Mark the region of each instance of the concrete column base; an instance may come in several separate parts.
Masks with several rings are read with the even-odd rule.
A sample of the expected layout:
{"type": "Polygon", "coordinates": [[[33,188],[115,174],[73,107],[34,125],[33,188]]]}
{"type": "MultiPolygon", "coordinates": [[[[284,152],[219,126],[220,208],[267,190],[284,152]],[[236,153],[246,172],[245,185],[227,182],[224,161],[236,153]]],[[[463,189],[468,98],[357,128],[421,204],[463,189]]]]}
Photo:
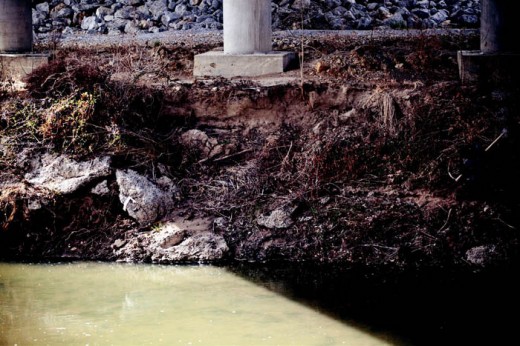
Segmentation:
{"type": "Polygon", "coordinates": [[[228,78],[241,76],[244,77],[254,77],[271,74],[285,72],[293,65],[296,58],[296,54],[292,52],[276,52],[253,54],[228,54],[218,51],[211,51],[195,56],[193,73],[195,77],[201,77],[205,76],[212,77],[221,77],[228,78]]]}
{"type": "Polygon", "coordinates": [[[459,70],[459,75],[463,84],[486,84],[491,86],[498,85],[517,85],[520,81],[520,54],[498,53],[494,54],[484,53],[480,51],[459,51],[457,55],[459,70]]]}
{"type": "Polygon", "coordinates": [[[12,81],[16,83],[22,83],[24,78],[35,69],[49,62],[50,56],[46,54],[0,54],[0,82],[5,81],[12,81]]]}

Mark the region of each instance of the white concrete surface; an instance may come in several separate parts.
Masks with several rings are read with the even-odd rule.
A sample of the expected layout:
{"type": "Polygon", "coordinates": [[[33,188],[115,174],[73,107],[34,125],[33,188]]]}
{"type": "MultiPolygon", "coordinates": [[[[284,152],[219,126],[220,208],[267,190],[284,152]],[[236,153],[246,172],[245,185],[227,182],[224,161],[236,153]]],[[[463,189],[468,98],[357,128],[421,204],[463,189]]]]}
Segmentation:
{"type": "Polygon", "coordinates": [[[224,52],[227,54],[242,54],[267,53],[272,50],[271,0],[224,0],[223,5],[224,35],[224,52]]]}
{"type": "Polygon", "coordinates": [[[218,76],[226,78],[239,77],[253,77],[266,75],[285,72],[289,66],[291,62],[295,57],[295,53],[283,52],[271,52],[267,54],[227,54],[217,51],[212,51],[196,55],[194,65],[194,77],[201,77],[205,76],[212,77],[218,76]]]}

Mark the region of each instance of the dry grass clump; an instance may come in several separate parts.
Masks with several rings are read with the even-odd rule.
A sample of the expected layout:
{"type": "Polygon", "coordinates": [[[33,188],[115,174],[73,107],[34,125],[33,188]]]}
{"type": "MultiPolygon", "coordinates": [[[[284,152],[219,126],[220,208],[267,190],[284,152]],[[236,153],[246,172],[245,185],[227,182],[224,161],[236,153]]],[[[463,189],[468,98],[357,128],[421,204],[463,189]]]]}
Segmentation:
{"type": "Polygon", "coordinates": [[[110,80],[106,72],[86,62],[68,58],[55,60],[50,64],[33,72],[27,79],[27,89],[32,101],[19,97],[14,97],[4,104],[2,117],[8,125],[1,129],[5,135],[23,142],[34,141],[40,145],[51,146],[55,150],[77,156],[92,155],[103,151],[132,158],[137,162],[146,162],[156,160],[160,157],[163,161],[176,160],[177,152],[172,136],[184,119],[164,115],[162,111],[164,94],[161,88],[149,88],[145,86],[110,80]]]}

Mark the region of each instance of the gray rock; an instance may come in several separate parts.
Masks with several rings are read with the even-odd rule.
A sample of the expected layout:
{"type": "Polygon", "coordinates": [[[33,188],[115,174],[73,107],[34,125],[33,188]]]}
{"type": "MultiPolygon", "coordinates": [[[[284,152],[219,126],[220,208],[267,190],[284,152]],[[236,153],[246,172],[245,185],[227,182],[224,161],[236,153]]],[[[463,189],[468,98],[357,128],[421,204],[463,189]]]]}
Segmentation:
{"type": "Polygon", "coordinates": [[[419,8],[426,9],[430,7],[430,1],[426,0],[421,0],[416,2],[415,6],[419,8]]]}
{"type": "Polygon", "coordinates": [[[257,225],[265,227],[271,229],[285,229],[289,227],[294,223],[291,217],[289,212],[281,209],[277,209],[273,211],[268,215],[262,215],[257,218],[257,225]]]}
{"type": "Polygon", "coordinates": [[[497,259],[498,253],[494,245],[484,245],[480,246],[476,246],[466,251],[465,256],[466,261],[474,265],[484,266],[492,262],[497,259]]]}
{"type": "Polygon", "coordinates": [[[35,6],[36,11],[40,12],[44,12],[48,14],[50,11],[49,3],[47,2],[42,2],[44,3],[40,3],[35,6]]]}
{"type": "Polygon", "coordinates": [[[128,21],[124,19],[114,18],[113,20],[107,21],[106,20],[109,32],[112,31],[116,31],[120,32],[123,31],[128,21]]]}
{"type": "Polygon", "coordinates": [[[181,16],[184,16],[188,11],[188,10],[187,6],[183,4],[180,4],[175,7],[175,13],[181,16]]]}
{"type": "Polygon", "coordinates": [[[478,25],[479,21],[479,20],[478,16],[474,15],[469,15],[463,14],[465,15],[460,16],[459,22],[464,25],[475,26],[473,25],[478,25]]]}
{"type": "Polygon", "coordinates": [[[139,26],[133,21],[128,21],[124,28],[124,32],[128,34],[131,34],[138,33],[140,30],[139,26]]]}
{"type": "Polygon", "coordinates": [[[350,23],[355,23],[357,18],[356,17],[354,13],[352,11],[348,10],[343,15],[343,16],[346,20],[352,22],[350,23]]]}
{"type": "Polygon", "coordinates": [[[148,32],[153,33],[157,33],[163,31],[162,29],[156,26],[153,26],[149,28],[148,31],[148,32]]]}
{"type": "Polygon", "coordinates": [[[149,19],[151,19],[151,14],[148,8],[149,7],[147,7],[143,5],[136,8],[136,12],[137,12],[140,18],[149,19]]]}
{"type": "Polygon", "coordinates": [[[63,155],[59,156],[51,155],[47,154],[42,157],[40,163],[39,167],[24,176],[27,181],[35,186],[47,189],[62,194],[70,194],[101,177],[105,177],[111,174],[110,161],[110,157],[104,157],[82,162],[78,162],[63,155]]]}
{"type": "Polygon", "coordinates": [[[98,26],[98,18],[95,16],[89,16],[91,17],[86,17],[82,20],[81,25],[81,29],[86,30],[92,30],[97,28],[98,26]]]}
{"type": "Polygon", "coordinates": [[[58,18],[71,17],[74,13],[74,11],[69,7],[64,7],[57,11],[53,11],[51,14],[51,17],[54,18],[58,18]]]}
{"type": "Polygon", "coordinates": [[[392,16],[392,15],[388,8],[384,7],[385,6],[380,6],[377,11],[380,19],[386,19],[392,16]]]}
{"type": "Polygon", "coordinates": [[[152,20],[158,21],[165,12],[168,11],[167,0],[158,0],[152,2],[148,5],[148,9],[152,16],[152,20]]]}
{"type": "Polygon", "coordinates": [[[298,10],[304,8],[304,9],[309,7],[311,5],[311,1],[309,0],[294,0],[294,1],[291,7],[298,10]]]}
{"type": "Polygon", "coordinates": [[[208,231],[195,232],[193,233],[185,230],[181,230],[175,223],[167,223],[146,233],[141,233],[129,241],[125,245],[121,242],[113,245],[115,255],[119,261],[132,262],[141,262],[145,260],[150,260],[154,263],[169,264],[183,262],[205,262],[221,260],[229,250],[227,243],[223,237],[208,231]]]}
{"type": "Polygon", "coordinates": [[[416,8],[411,11],[413,14],[422,19],[425,19],[430,17],[430,11],[427,9],[420,8],[416,8]]]}
{"type": "Polygon", "coordinates": [[[34,11],[32,15],[32,19],[33,25],[37,27],[41,27],[47,17],[48,16],[44,13],[42,12],[38,12],[34,11]]]}
{"type": "Polygon", "coordinates": [[[136,9],[130,6],[126,6],[118,10],[114,13],[114,17],[120,19],[127,19],[125,20],[133,19],[137,16],[136,11],[136,9]]]}
{"type": "Polygon", "coordinates": [[[447,20],[449,16],[446,10],[439,10],[433,15],[429,18],[431,19],[437,23],[439,24],[447,20]]]}
{"type": "Polygon", "coordinates": [[[96,185],[91,191],[91,193],[96,195],[103,196],[107,195],[111,192],[110,191],[108,187],[108,182],[107,180],[103,180],[103,181],[96,185]]]}
{"type": "Polygon", "coordinates": [[[372,24],[373,21],[371,17],[367,16],[366,17],[360,18],[356,23],[356,28],[360,30],[369,29],[371,28],[372,24]]]}
{"type": "Polygon", "coordinates": [[[379,3],[369,3],[366,7],[369,11],[373,11],[377,9],[380,5],[379,3]]]}
{"type": "Polygon", "coordinates": [[[142,0],[117,0],[121,3],[125,5],[135,6],[137,5],[141,5],[145,2],[142,0]]]}
{"type": "Polygon", "coordinates": [[[404,19],[401,13],[398,12],[393,15],[387,19],[382,22],[383,24],[392,28],[404,28],[407,26],[407,22],[404,19]]]}
{"type": "Polygon", "coordinates": [[[109,15],[113,15],[114,14],[114,10],[111,8],[102,6],[97,9],[95,13],[98,18],[102,19],[109,15]]]}
{"type": "Polygon", "coordinates": [[[161,19],[161,23],[162,21],[163,25],[168,26],[170,22],[171,23],[183,17],[177,13],[167,11],[162,15],[161,19]]]}
{"type": "Polygon", "coordinates": [[[174,205],[173,194],[177,188],[173,186],[166,190],[161,188],[143,176],[132,170],[116,170],[116,180],[119,187],[119,197],[120,201],[123,205],[123,210],[127,211],[129,215],[142,225],[147,225],[156,221],[163,217],[173,209],[174,205]]]}

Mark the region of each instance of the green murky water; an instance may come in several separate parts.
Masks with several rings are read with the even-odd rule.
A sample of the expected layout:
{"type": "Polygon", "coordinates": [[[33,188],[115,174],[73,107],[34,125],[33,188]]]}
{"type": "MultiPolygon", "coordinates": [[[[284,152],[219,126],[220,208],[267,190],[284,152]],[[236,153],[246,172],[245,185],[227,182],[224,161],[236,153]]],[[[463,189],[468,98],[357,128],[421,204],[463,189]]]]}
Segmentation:
{"type": "Polygon", "coordinates": [[[248,345],[390,345],[389,341],[374,337],[358,329],[324,315],[312,308],[297,303],[240,277],[223,268],[200,266],[158,266],[79,263],[51,265],[11,264],[0,263],[0,345],[248,345]]]}

